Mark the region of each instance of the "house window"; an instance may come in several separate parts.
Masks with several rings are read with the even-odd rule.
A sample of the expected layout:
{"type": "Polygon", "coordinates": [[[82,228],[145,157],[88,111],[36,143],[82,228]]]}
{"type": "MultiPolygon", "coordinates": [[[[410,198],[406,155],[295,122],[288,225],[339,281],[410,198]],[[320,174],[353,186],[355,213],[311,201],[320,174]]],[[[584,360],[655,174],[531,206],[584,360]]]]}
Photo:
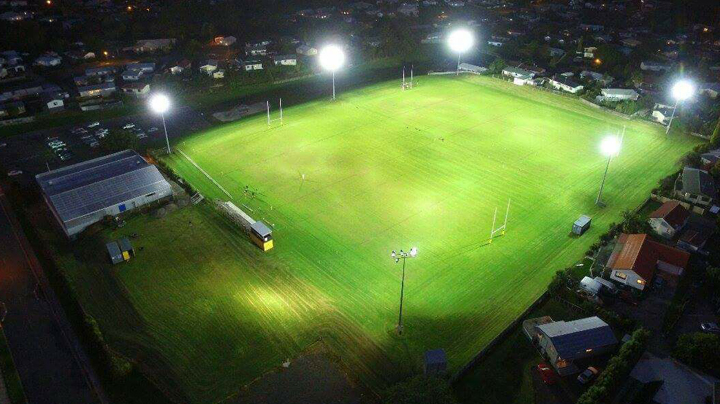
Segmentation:
{"type": "Polygon", "coordinates": [[[146,193],[145,197],[150,197],[156,194],[155,193],[155,192],[147,194],[146,193]]]}
{"type": "Polygon", "coordinates": [[[644,280],[640,279],[639,278],[636,282],[641,285],[644,285],[646,282],[644,280]]]}
{"type": "Polygon", "coordinates": [[[623,279],[623,280],[627,279],[627,275],[624,273],[620,272],[616,272],[615,276],[618,278],[623,279]]]}

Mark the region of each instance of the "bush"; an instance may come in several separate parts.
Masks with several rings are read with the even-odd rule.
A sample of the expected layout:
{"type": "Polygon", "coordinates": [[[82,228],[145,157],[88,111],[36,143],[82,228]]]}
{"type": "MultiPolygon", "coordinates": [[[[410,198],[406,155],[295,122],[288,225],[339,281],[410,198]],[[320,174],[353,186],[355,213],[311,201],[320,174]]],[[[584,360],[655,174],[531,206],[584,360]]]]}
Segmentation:
{"type": "Polygon", "coordinates": [[[644,351],[651,332],[644,329],[638,329],[632,335],[631,339],[623,345],[617,355],[610,359],[606,368],[600,375],[594,385],[581,395],[576,404],[595,404],[605,402],[609,396],[615,392],[625,381],[628,375],[644,351]]]}
{"type": "Polygon", "coordinates": [[[684,363],[714,376],[720,377],[720,336],[703,333],[682,334],[677,341],[673,353],[673,357],[684,363]]]}

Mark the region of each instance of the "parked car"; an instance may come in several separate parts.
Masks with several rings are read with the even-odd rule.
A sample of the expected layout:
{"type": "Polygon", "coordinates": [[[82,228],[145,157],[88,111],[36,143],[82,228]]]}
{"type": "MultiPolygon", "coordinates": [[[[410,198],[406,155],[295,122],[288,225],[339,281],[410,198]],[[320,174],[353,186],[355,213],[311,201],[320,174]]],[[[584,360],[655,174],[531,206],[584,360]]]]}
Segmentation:
{"type": "Polygon", "coordinates": [[[9,176],[14,176],[21,175],[23,172],[20,170],[11,170],[6,174],[9,176]]]}
{"type": "Polygon", "coordinates": [[[135,126],[135,124],[131,122],[126,124],[121,128],[128,130],[126,129],[133,129],[135,126]]]}
{"type": "Polygon", "coordinates": [[[100,125],[100,122],[96,121],[97,122],[93,122],[87,125],[88,128],[92,128],[96,127],[100,125]]]}
{"type": "Polygon", "coordinates": [[[720,334],[720,325],[719,327],[717,323],[702,323],[700,327],[701,327],[702,331],[709,333],[718,334],[720,334]]]}
{"type": "Polygon", "coordinates": [[[537,365],[538,372],[544,383],[549,385],[557,383],[557,375],[551,367],[545,363],[541,363],[537,365]]]}
{"type": "Polygon", "coordinates": [[[3,148],[7,146],[7,143],[3,142],[4,143],[0,143],[0,148],[3,148]]]}
{"type": "Polygon", "coordinates": [[[584,385],[588,383],[596,377],[598,373],[599,373],[597,369],[593,367],[589,367],[577,377],[578,382],[584,385]]]}
{"type": "Polygon", "coordinates": [[[148,129],[149,134],[150,133],[153,133],[159,130],[160,129],[156,127],[152,127],[148,129]]]}

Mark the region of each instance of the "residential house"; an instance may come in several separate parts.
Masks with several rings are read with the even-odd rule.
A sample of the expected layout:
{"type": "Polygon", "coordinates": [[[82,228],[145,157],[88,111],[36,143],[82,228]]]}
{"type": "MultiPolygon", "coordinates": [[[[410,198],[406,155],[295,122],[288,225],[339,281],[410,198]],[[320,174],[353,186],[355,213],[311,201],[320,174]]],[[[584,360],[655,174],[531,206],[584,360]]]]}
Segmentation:
{"type": "Polygon", "coordinates": [[[246,45],[245,51],[246,55],[251,56],[266,56],[268,51],[267,50],[267,45],[266,45],[259,43],[260,44],[255,44],[247,46],[246,45]]]}
{"type": "Polygon", "coordinates": [[[138,40],[132,48],[135,53],[142,53],[162,51],[165,52],[170,51],[174,45],[177,39],[171,38],[166,38],[164,39],[150,39],[138,40]]]}
{"type": "Polygon", "coordinates": [[[677,247],[692,253],[697,252],[702,252],[706,244],[716,230],[715,222],[698,215],[692,215],[688,221],[677,242],[677,247]]]}
{"type": "Polygon", "coordinates": [[[628,38],[626,39],[622,39],[620,42],[625,46],[629,47],[634,48],[642,44],[642,42],[634,38],[628,38]]]}
{"type": "Polygon", "coordinates": [[[16,22],[24,20],[28,16],[24,13],[20,13],[12,11],[8,11],[0,14],[0,19],[1,21],[10,22],[16,22]]]}
{"type": "Polygon", "coordinates": [[[685,167],[682,172],[675,181],[675,196],[691,203],[704,206],[709,206],[717,195],[717,191],[712,176],[706,171],[690,167],[685,167]]]}
{"type": "Polygon", "coordinates": [[[664,72],[669,71],[673,68],[671,65],[658,62],[650,61],[642,61],[640,66],[641,70],[645,71],[660,72],[664,72]]]}
{"type": "Polygon", "coordinates": [[[299,46],[296,49],[296,53],[301,55],[308,56],[314,56],[318,55],[318,50],[315,48],[304,44],[299,46]]]}
{"type": "MultiPolygon", "coordinates": [[[[641,385],[636,388],[625,390],[635,392],[645,398],[643,402],[651,402],[655,404],[718,404],[720,400],[720,380],[714,377],[703,374],[677,361],[671,357],[659,358],[648,352],[645,352],[629,374],[629,379],[636,381],[641,385]]],[[[622,396],[620,402],[641,402],[639,396],[632,397],[622,396]]]]}
{"type": "Polygon", "coordinates": [[[218,61],[216,60],[210,59],[203,63],[199,68],[200,71],[210,76],[212,72],[218,69],[218,61]]]}
{"type": "Polygon", "coordinates": [[[669,124],[670,117],[672,116],[673,111],[673,107],[662,104],[655,104],[652,112],[652,116],[654,120],[661,124],[665,125],[669,124]]]}
{"type": "Polygon", "coordinates": [[[211,73],[211,77],[214,79],[221,79],[225,77],[225,70],[223,69],[219,69],[217,70],[216,70],[211,73]]]}
{"type": "Polygon", "coordinates": [[[536,75],[534,72],[516,67],[507,67],[502,70],[502,75],[517,78],[528,78],[526,77],[532,78],[536,75]]]}
{"type": "Polygon", "coordinates": [[[595,57],[595,53],[597,50],[597,48],[595,47],[585,47],[583,50],[582,54],[585,59],[594,59],[595,57]]]}
{"type": "Polygon", "coordinates": [[[293,66],[297,65],[297,56],[295,55],[279,55],[272,58],[275,65],[276,66],[293,66]]]}
{"type": "Polygon", "coordinates": [[[718,94],[720,94],[720,83],[710,82],[712,83],[704,83],[698,87],[698,92],[707,96],[713,99],[717,98],[718,94]]]}
{"type": "Polygon", "coordinates": [[[121,89],[123,93],[128,94],[140,99],[145,98],[149,95],[150,91],[150,83],[132,82],[134,83],[129,83],[122,85],[121,89]]]}
{"type": "Polygon", "coordinates": [[[534,328],[532,338],[537,344],[541,351],[547,356],[550,363],[557,371],[559,375],[564,376],[576,373],[581,370],[574,364],[574,361],[611,352],[616,346],[618,341],[609,325],[598,317],[595,316],[567,322],[563,321],[552,322],[536,325],[534,328]]]}
{"type": "Polygon", "coordinates": [[[657,234],[666,239],[671,239],[685,226],[691,214],[677,201],[668,201],[649,215],[649,223],[651,227],[657,234]]]}
{"type": "Polygon", "coordinates": [[[637,101],[640,95],[636,91],[632,89],[612,88],[605,88],[601,90],[601,96],[603,101],[611,102],[628,101],[637,101]]]}
{"type": "Polygon", "coordinates": [[[582,30],[588,32],[599,32],[604,30],[604,26],[603,25],[593,24],[580,24],[579,27],[582,30]]]}
{"type": "Polygon", "coordinates": [[[102,97],[107,97],[111,95],[116,92],[116,88],[114,83],[102,83],[98,84],[94,84],[86,86],[78,87],[78,93],[81,98],[102,97]]]}
{"type": "Polygon", "coordinates": [[[121,74],[121,78],[125,81],[137,81],[141,79],[143,77],[144,73],[142,70],[130,69],[125,71],[121,74]]]}
{"type": "Polygon", "coordinates": [[[57,92],[44,92],[41,97],[43,105],[44,110],[51,112],[58,112],[64,110],[64,99],[63,95],[57,92]]]}
{"type": "Polygon", "coordinates": [[[187,70],[191,69],[191,62],[185,59],[180,61],[171,67],[170,70],[171,74],[176,75],[181,74],[187,70]]]}
{"type": "Polygon", "coordinates": [[[720,159],[720,149],[714,149],[716,150],[711,150],[705,153],[701,154],[700,159],[703,166],[707,167],[711,167],[715,165],[720,159]]]}
{"type": "Polygon", "coordinates": [[[145,74],[150,74],[154,72],[155,68],[155,63],[153,62],[136,62],[134,63],[130,63],[125,65],[125,69],[128,70],[133,70],[142,71],[144,75],[145,74]]]}
{"type": "Polygon", "coordinates": [[[233,36],[228,36],[226,37],[220,36],[214,38],[214,41],[215,45],[228,47],[232,45],[237,42],[237,38],[233,36]]]}
{"type": "Polygon", "coordinates": [[[659,243],[652,240],[645,234],[627,234],[623,233],[619,237],[606,266],[611,272],[610,280],[625,285],[640,291],[644,290],[648,282],[652,281],[657,276],[671,284],[676,286],[688,263],[690,255],[686,252],[659,243]]]}
{"type": "Polygon", "coordinates": [[[605,85],[611,84],[614,79],[611,76],[605,75],[601,73],[587,70],[583,70],[580,74],[581,78],[595,81],[605,85]]]}
{"type": "Polygon", "coordinates": [[[24,114],[26,111],[25,104],[21,101],[13,101],[7,102],[0,103],[0,118],[4,118],[13,117],[24,114]]]}
{"type": "Polygon", "coordinates": [[[569,77],[562,75],[554,75],[549,81],[550,85],[555,89],[575,94],[583,90],[584,86],[580,84],[575,82],[569,77]]]}
{"type": "Polygon", "coordinates": [[[556,48],[550,47],[549,49],[549,53],[550,57],[562,57],[565,53],[565,51],[564,50],[560,48],[556,48]]]}
{"type": "Polygon", "coordinates": [[[115,67],[111,66],[102,66],[104,67],[89,68],[85,69],[85,76],[92,77],[98,77],[109,76],[114,75],[117,71],[115,67]]]}
{"type": "Polygon", "coordinates": [[[4,86],[0,89],[0,102],[10,100],[20,100],[24,98],[36,96],[40,95],[44,90],[43,84],[40,82],[23,82],[15,84],[11,84],[4,86]]]}
{"type": "Polygon", "coordinates": [[[35,65],[45,67],[50,67],[59,66],[62,62],[62,57],[55,55],[45,55],[37,58],[34,62],[35,65]]]}

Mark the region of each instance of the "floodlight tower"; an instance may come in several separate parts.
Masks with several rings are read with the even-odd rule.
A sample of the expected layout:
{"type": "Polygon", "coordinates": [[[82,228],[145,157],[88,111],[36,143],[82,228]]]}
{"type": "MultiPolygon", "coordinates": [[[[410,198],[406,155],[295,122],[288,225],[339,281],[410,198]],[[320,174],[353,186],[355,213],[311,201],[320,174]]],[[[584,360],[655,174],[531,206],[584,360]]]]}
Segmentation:
{"type": "Polygon", "coordinates": [[[602,154],[608,157],[608,158],[601,185],[596,201],[597,206],[603,206],[602,199],[601,199],[604,186],[608,172],[611,159],[619,154],[620,149],[621,145],[621,141],[615,136],[607,136],[601,143],[600,148],[602,154]]]}
{"type": "Polygon", "coordinates": [[[161,115],[163,124],[164,131],[166,139],[167,149],[169,155],[171,151],[168,134],[165,121],[164,115],[170,108],[170,100],[166,95],[162,94],[156,94],[151,97],[149,101],[149,105],[152,111],[156,113],[161,115]]]}
{"type": "Polygon", "coordinates": [[[400,300],[400,304],[398,326],[397,325],[398,334],[402,334],[403,330],[402,318],[403,310],[404,284],[406,259],[413,258],[417,256],[417,247],[412,247],[409,252],[405,252],[401,249],[398,254],[394,249],[391,253],[391,257],[397,264],[401,259],[403,263],[402,270],[401,293],[400,300]]]}
{"type": "Polygon", "coordinates": [[[460,65],[460,61],[461,55],[469,50],[473,46],[474,42],[474,37],[471,31],[464,29],[457,29],[450,34],[448,38],[448,45],[453,51],[458,53],[458,59],[457,66],[456,75],[459,75],[460,65]]]}
{"type": "Polygon", "coordinates": [[[334,101],[336,97],[335,82],[335,72],[341,67],[342,67],[345,61],[345,54],[341,47],[337,45],[328,45],[322,49],[319,55],[319,60],[321,65],[324,69],[332,72],[333,93],[332,98],[334,101]]]}
{"type": "Polygon", "coordinates": [[[684,101],[690,98],[695,92],[695,86],[688,80],[680,80],[673,86],[672,91],[672,95],[676,102],[675,103],[672,114],[666,129],[666,135],[669,133],[679,102],[684,101]]]}

